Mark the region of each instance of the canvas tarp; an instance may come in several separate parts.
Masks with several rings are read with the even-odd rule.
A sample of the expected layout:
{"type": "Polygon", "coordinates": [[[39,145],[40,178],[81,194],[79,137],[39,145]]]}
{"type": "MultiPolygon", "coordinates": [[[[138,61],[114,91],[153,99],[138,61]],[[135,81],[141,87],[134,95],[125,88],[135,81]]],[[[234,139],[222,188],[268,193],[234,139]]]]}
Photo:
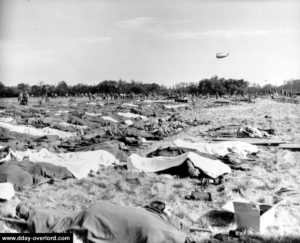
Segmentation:
{"type": "Polygon", "coordinates": [[[254,154],[258,152],[258,150],[257,146],[249,144],[249,143],[237,141],[227,141],[216,143],[209,143],[199,142],[195,143],[179,139],[178,139],[173,142],[176,146],[185,148],[194,149],[202,153],[205,153],[218,156],[224,156],[230,153],[234,153],[238,155],[242,158],[247,158],[245,157],[249,154],[254,154]]]}
{"type": "Polygon", "coordinates": [[[248,163],[243,163],[243,159],[238,158],[238,156],[234,154],[230,153],[225,156],[216,156],[199,152],[198,150],[179,147],[176,147],[169,146],[165,147],[160,147],[153,151],[147,154],[146,157],[152,157],[161,156],[170,157],[177,156],[183,154],[187,152],[194,152],[200,155],[201,156],[212,159],[218,159],[230,166],[231,169],[242,170],[248,170],[249,168],[250,167],[246,164],[248,163]]]}
{"type": "Polygon", "coordinates": [[[85,115],[93,117],[99,117],[103,115],[100,113],[86,112],[85,111],[85,115]]]}
{"type": "Polygon", "coordinates": [[[170,168],[179,166],[183,163],[188,159],[193,163],[195,167],[199,168],[205,174],[212,178],[216,178],[224,174],[231,173],[230,167],[219,160],[212,159],[205,157],[199,155],[193,152],[189,152],[178,156],[172,157],[163,157],[163,156],[148,158],[142,157],[136,154],[133,154],[127,158],[127,166],[128,170],[135,171],[153,172],[157,172],[165,170],[170,168]]]}
{"type": "Polygon", "coordinates": [[[84,125],[76,125],[65,122],[60,122],[59,125],[63,127],[71,127],[75,129],[81,130],[85,130],[89,128],[88,126],[84,125]]]}
{"type": "Polygon", "coordinates": [[[0,122],[0,127],[7,129],[12,132],[27,134],[34,136],[56,135],[60,136],[58,137],[60,138],[69,138],[73,136],[76,136],[76,133],[66,132],[51,128],[47,127],[40,129],[30,126],[20,125],[16,125],[8,123],[2,122],[0,122]]]}
{"type": "Polygon", "coordinates": [[[109,116],[104,116],[100,117],[104,120],[109,121],[116,123],[117,123],[119,122],[115,119],[109,116]]]}
{"type": "Polygon", "coordinates": [[[176,229],[158,215],[143,208],[114,205],[106,202],[98,202],[93,204],[88,208],[80,212],[71,214],[64,211],[44,209],[34,209],[29,211],[29,215],[27,223],[31,232],[40,233],[58,233],[70,231],[85,233],[89,242],[98,243],[168,243],[184,243],[186,239],[186,235],[176,229]]]}
{"type": "Polygon", "coordinates": [[[15,120],[14,119],[13,117],[0,117],[0,122],[9,123],[10,123],[15,120]]]}
{"type": "Polygon", "coordinates": [[[10,200],[15,194],[15,192],[12,184],[8,182],[9,183],[0,183],[0,199],[3,200],[10,200]]]}
{"type": "Polygon", "coordinates": [[[128,112],[124,113],[126,112],[118,112],[117,115],[127,118],[141,118],[143,120],[147,120],[149,119],[145,116],[132,113],[128,112]]]}
{"type": "Polygon", "coordinates": [[[9,161],[0,164],[0,183],[7,182],[12,184],[16,190],[22,190],[22,189],[33,185],[38,182],[43,178],[51,178],[60,179],[75,178],[72,174],[67,168],[60,166],[56,166],[52,164],[48,163],[35,163],[28,161],[23,161],[19,162],[15,161],[9,161]]]}
{"type": "Polygon", "coordinates": [[[32,150],[11,152],[12,153],[12,157],[18,160],[28,159],[29,161],[36,162],[46,162],[51,164],[65,167],[78,179],[86,177],[92,171],[96,171],[99,169],[99,165],[108,166],[119,163],[115,156],[108,152],[104,150],[99,150],[83,152],[56,153],[52,153],[46,149],[42,149],[39,151],[32,150]]]}
{"type": "Polygon", "coordinates": [[[122,106],[134,107],[138,107],[139,106],[131,103],[123,103],[122,106]]]}
{"type": "Polygon", "coordinates": [[[189,106],[186,104],[172,105],[168,104],[170,105],[164,105],[164,108],[169,109],[175,109],[189,106]]]}

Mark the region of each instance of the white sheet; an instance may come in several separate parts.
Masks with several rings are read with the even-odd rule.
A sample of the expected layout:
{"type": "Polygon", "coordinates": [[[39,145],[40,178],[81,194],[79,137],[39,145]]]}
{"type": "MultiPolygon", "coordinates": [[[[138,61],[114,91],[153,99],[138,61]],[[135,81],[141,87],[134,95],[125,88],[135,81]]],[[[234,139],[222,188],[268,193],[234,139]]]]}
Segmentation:
{"type": "Polygon", "coordinates": [[[15,119],[13,117],[0,117],[0,122],[10,123],[15,119]]]}
{"type": "Polygon", "coordinates": [[[179,147],[189,148],[191,149],[195,149],[200,152],[218,156],[224,156],[227,154],[232,152],[236,154],[242,158],[246,158],[247,155],[259,152],[257,146],[249,144],[249,143],[238,141],[227,141],[216,143],[207,143],[201,142],[195,143],[179,139],[178,139],[174,141],[174,144],[179,147]]]}
{"type": "Polygon", "coordinates": [[[129,126],[132,126],[134,124],[132,120],[128,119],[129,120],[125,120],[124,123],[129,126]]]}
{"type": "Polygon", "coordinates": [[[164,103],[175,102],[175,100],[173,99],[169,100],[145,100],[142,102],[149,103],[164,103]]]}
{"type": "Polygon", "coordinates": [[[7,129],[12,132],[22,133],[25,134],[29,134],[35,136],[55,135],[58,135],[59,138],[69,138],[77,135],[74,133],[61,131],[59,130],[47,127],[40,129],[31,126],[19,125],[14,125],[9,123],[1,122],[0,123],[0,127],[2,127],[7,129]]]}
{"type": "Polygon", "coordinates": [[[85,125],[77,125],[65,122],[60,122],[59,125],[65,127],[71,127],[75,129],[84,130],[88,129],[89,127],[85,125]]]}
{"type": "Polygon", "coordinates": [[[149,158],[142,157],[136,154],[133,154],[127,158],[127,166],[128,170],[133,171],[156,172],[164,170],[181,165],[186,159],[190,159],[194,165],[196,167],[200,169],[207,175],[213,178],[216,178],[224,174],[231,173],[230,167],[219,160],[215,160],[203,157],[197,154],[192,152],[188,152],[176,157],[165,157],[161,156],[157,157],[149,158]]]}
{"type": "Polygon", "coordinates": [[[8,182],[4,182],[6,183],[0,183],[0,199],[5,200],[9,200],[15,195],[15,191],[12,184],[8,182]]]}
{"type": "Polygon", "coordinates": [[[119,160],[116,159],[114,155],[104,150],[99,150],[83,152],[56,153],[52,153],[46,149],[41,149],[40,151],[30,150],[24,151],[20,151],[12,152],[12,154],[16,159],[20,161],[26,158],[30,161],[35,162],[45,162],[53,164],[59,166],[63,166],[70,170],[75,177],[80,179],[88,176],[90,171],[96,171],[99,169],[99,165],[107,166],[111,166],[114,164],[118,164],[119,160]]]}
{"type": "Polygon", "coordinates": [[[99,117],[103,114],[99,113],[95,113],[85,112],[85,115],[93,117],[99,117]]]}
{"type": "Polygon", "coordinates": [[[69,113],[69,111],[67,110],[58,110],[55,114],[54,112],[54,116],[60,116],[60,115],[69,113]]]}
{"type": "Polygon", "coordinates": [[[132,113],[128,112],[127,113],[123,112],[118,112],[117,115],[127,118],[141,118],[143,120],[147,120],[149,119],[145,116],[132,113]]]}
{"type": "Polygon", "coordinates": [[[97,103],[95,102],[90,102],[86,103],[86,105],[96,106],[97,103]]]}
{"type": "Polygon", "coordinates": [[[119,122],[115,119],[109,116],[102,116],[101,118],[108,121],[111,121],[117,123],[119,122]]]}
{"type": "Polygon", "coordinates": [[[163,106],[167,109],[175,109],[181,107],[185,107],[189,106],[185,104],[180,104],[178,105],[165,105],[163,106]]]}
{"type": "Polygon", "coordinates": [[[97,106],[104,106],[104,103],[98,102],[89,102],[87,103],[86,104],[86,105],[97,106]]]}
{"type": "Polygon", "coordinates": [[[131,103],[123,103],[122,106],[134,107],[138,107],[139,106],[131,103]]]}

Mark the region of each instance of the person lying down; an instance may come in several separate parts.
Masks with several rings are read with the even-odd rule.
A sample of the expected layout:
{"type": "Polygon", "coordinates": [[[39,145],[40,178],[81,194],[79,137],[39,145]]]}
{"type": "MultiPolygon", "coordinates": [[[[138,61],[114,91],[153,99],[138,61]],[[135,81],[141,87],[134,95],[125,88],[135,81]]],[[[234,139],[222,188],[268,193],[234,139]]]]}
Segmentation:
{"type": "Polygon", "coordinates": [[[143,208],[136,207],[122,206],[115,205],[107,202],[96,202],[86,209],[76,213],[71,213],[64,210],[48,209],[38,208],[30,209],[23,204],[19,204],[16,210],[19,217],[26,220],[30,232],[35,233],[54,233],[73,232],[82,235],[88,242],[101,243],[147,243],[186,243],[190,242],[185,233],[178,230],[169,223],[161,215],[165,206],[161,203],[153,203],[143,208]]]}

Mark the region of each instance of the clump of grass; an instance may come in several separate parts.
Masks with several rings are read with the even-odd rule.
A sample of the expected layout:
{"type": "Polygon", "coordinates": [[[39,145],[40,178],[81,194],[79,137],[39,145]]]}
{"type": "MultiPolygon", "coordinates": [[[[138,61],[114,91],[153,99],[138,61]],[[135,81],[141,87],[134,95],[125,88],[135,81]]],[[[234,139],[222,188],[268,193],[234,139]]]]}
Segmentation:
{"type": "Polygon", "coordinates": [[[95,182],[94,182],[96,186],[98,186],[100,188],[104,189],[108,187],[108,184],[104,181],[97,181],[95,182]]]}
{"type": "Polygon", "coordinates": [[[183,183],[179,182],[180,183],[174,183],[172,186],[175,188],[183,188],[184,187],[183,183]]]}
{"type": "Polygon", "coordinates": [[[122,180],[120,179],[116,181],[115,184],[115,188],[118,192],[122,192],[127,190],[129,189],[125,182],[122,180]]]}

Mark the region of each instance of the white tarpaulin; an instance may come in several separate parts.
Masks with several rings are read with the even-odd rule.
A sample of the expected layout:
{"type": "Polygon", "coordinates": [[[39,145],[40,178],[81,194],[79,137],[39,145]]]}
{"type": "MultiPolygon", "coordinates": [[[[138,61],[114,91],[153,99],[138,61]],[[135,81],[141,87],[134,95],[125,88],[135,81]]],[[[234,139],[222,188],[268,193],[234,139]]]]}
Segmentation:
{"type": "Polygon", "coordinates": [[[85,115],[93,117],[99,117],[103,114],[99,113],[95,113],[85,112],[85,115]]]}
{"type": "Polygon", "coordinates": [[[15,119],[12,117],[0,117],[0,122],[9,123],[10,123],[15,119]]]}
{"type": "Polygon", "coordinates": [[[55,114],[54,112],[54,116],[60,116],[60,115],[69,113],[69,111],[65,110],[58,110],[55,114]]]}
{"type": "Polygon", "coordinates": [[[182,107],[186,107],[189,105],[184,104],[180,104],[178,105],[165,105],[163,106],[167,109],[174,109],[182,107]]]}
{"type": "Polygon", "coordinates": [[[89,102],[85,104],[87,105],[96,106],[96,105],[99,106],[104,106],[104,104],[99,102],[89,102]]]}
{"type": "Polygon", "coordinates": [[[117,115],[127,118],[141,118],[142,120],[146,120],[149,119],[145,116],[132,113],[128,112],[124,113],[126,112],[118,112],[117,115]]]}
{"type": "Polygon", "coordinates": [[[123,103],[122,106],[134,107],[138,107],[139,106],[134,104],[128,103],[123,103]]]}
{"type": "Polygon", "coordinates": [[[109,116],[102,116],[101,118],[108,121],[111,121],[117,123],[119,122],[115,119],[109,116]]]}
{"type": "Polygon", "coordinates": [[[65,127],[71,127],[75,129],[81,130],[85,130],[89,128],[88,126],[84,125],[77,125],[65,122],[60,122],[59,125],[65,127]]]}
{"type": "Polygon", "coordinates": [[[13,185],[11,183],[7,182],[3,183],[0,183],[0,199],[5,200],[9,200],[15,195],[15,191],[13,185]]]}
{"type": "Polygon", "coordinates": [[[173,142],[176,146],[185,148],[194,149],[202,153],[211,154],[209,155],[223,156],[227,155],[229,153],[234,153],[244,158],[249,154],[253,154],[258,152],[258,150],[257,146],[249,144],[249,143],[238,141],[227,141],[216,143],[205,143],[201,142],[195,143],[178,139],[173,142]]]}
{"type": "Polygon", "coordinates": [[[173,99],[169,100],[145,100],[142,102],[149,103],[164,103],[175,102],[175,100],[173,99]]]}
{"type": "Polygon", "coordinates": [[[129,126],[132,126],[134,124],[132,120],[128,119],[129,120],[125,120],[124,123],[129,126]]]}
{"type": "Polygon", "coordinates": [[[59,130],[47,127],[40,129],[31,126],[19,125],[14,125],[9,123],[1,122],[0,123],[0,127],[7,129],[12,132],[27,134],[34,136],[56,135],[60,138],[69,138],[77,135],[74,133],[61,131],[59,130]]]}
{"type": "Polygon", "coordinates": [[[56,153],[52,153],[46,149],[42,149],[39,151],[32,150],[11,152],[13,157],[20,161],[26,158],[32,162],[45,162],[50,163],[54,165],[66,167],[75,177],[79,179],[82,178],[87,177],[90,171],[98,171],[99,165],[108,166],[119,163],[119,162],[114,155],[104,150],[99,150],[83,152],[56,153]]]}
{"type": "Polygon", "coordinates": [[[194,166],[200,169],[207,175],[213,178],[216,178],[224,174],[231,173],[230,167],[219,160],[215,160],[203,157],[193,152],[189,152],[175,157],[163,157],[163,156],[148,158],[142,157],[136,154],[133,154],[127,158],[127,166],[128,170],[134,171],[155,172],[162,171],[170,168],[179,166],[188,159],[194,164],[194,166]]]}
{"type": "Polygon", "coordinates": [[[113,122],[117,123],[119,122],[115,119],[109,116],[102,116],[102,114],[100,113],[93,113],[85,112],[85,115],[93,117],[100,117],[104,120],[110,121],[113,122]]]}

